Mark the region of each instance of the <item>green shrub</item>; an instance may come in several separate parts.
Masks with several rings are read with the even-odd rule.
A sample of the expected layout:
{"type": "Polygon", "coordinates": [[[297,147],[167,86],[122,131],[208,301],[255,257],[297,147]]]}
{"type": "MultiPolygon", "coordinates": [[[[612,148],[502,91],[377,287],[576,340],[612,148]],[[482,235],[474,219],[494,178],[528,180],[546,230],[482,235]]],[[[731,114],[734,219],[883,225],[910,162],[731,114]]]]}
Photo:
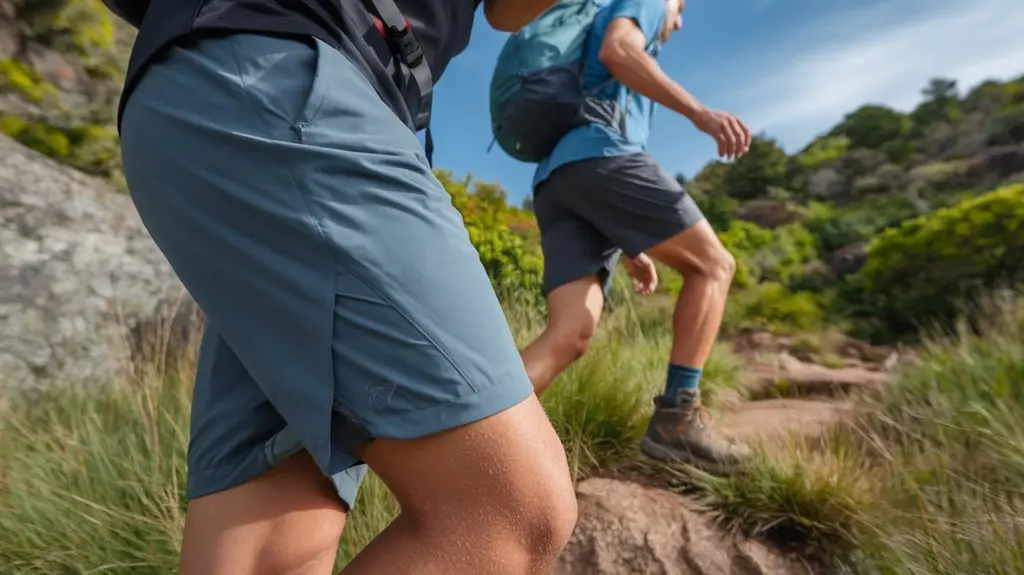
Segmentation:
{"type": "Polygon", "coordinates": [[[481,261],[496,290],[500,296],[537,304],[542,301],[542,283],[543,261],[536,246],[529,246],[521,233],[517,233],[509,225],[513,211],[506,202],[505,192],[499,186],[477,182],[470,192],[471,176],[461,181],[455,180],[449,172],[436,170],[435,174],[452,198],[453,204],[462,215],[472,243],[479,253],[481,261]]]}
{"type": "Polygon", "coordinates": [[[910,129],[910,121],[907,116],[888,107],[876,105],[866,105],[845,116],[844,120],[829,133],[833,136],[844,136],[848,138],[850,148],[878,149],[888,143],[902,138],[907,135],[910,129]]]}
{"type": "Polygon", "coordinates": [[[862,271],[866,303],[896,333],[907,332],[922,322],[933,320],[948,322],[957,314],[957,301],[968,301],[1002,283],[1012,284],[1024,280],[1024,185],[1012,185],[902,223],[899,227],[887,230],[869,242],[867,263],[862,271]]]}
{"type": "Polygon", "coordinates": [[[877,198],[855,205],[840,207],[828,203],[811,202],[808,207],[808,217],[802,222],[814,237],[818,249],[824,253],[831,252],[850,244],[868,239],[881,230],[897,224],[906,219],[916,217],[919,213],[913,204],[903,196],[877,198]]]}
{"type": "Polygon", "coordinates": [[[742,200],[748,200],[762,197],[770,187],[783,187],[787,185],[788,156],[775,140],[764,136],[756,136],[752,139],[748,152],[731,164],[725,174],[725,188],[730,196],[742,200]]]}
{"type": "Polygon", "coordinates": [[[989,145],[1008,145],[1024,143],[1024,102],[1003,109],[991,120],[987,137],[989,145]]]}
{"type": "Polygon", "coordinates": [[[741,202],[721,191],[714,191],[709,193],[698,195],[694,194],[694,199],[712,227],[717,230],[724,230],[728,228],[736,218],[736,214],[741,202]]]}
{"type": "Polygon", "coordinates": [[[846,153],[850,146],[850,139],[845,136],[825,136],[817,138],[806,148],[795,157],[796,163],[805,170],[813,170],[841,159],[846,153]]]}
{"type": "Polygon", "coordinates": [[[788,224],[772,230],[762,228],[753,223],[738,220],[733,222],[725,232],[720,235],[722,243],[733,255],[737,262],[737,269],[734,285],[738,288],[750,286],[765,280],[777,281],[786,284],[801,274],[806,264],[816,258],[815,239],[800,223],[788,224]]]}
{"type": "Polygon", "coordinates": [[[766,328],[778,333],[790,333],[800,330],[812,329],[820,326],[825,316],[814,295],[809,292],[792,292],[780,283],[774,282],[766,282],[729,295],[724,324],[729,329],[744,327],[755,327],[766,328]]]}

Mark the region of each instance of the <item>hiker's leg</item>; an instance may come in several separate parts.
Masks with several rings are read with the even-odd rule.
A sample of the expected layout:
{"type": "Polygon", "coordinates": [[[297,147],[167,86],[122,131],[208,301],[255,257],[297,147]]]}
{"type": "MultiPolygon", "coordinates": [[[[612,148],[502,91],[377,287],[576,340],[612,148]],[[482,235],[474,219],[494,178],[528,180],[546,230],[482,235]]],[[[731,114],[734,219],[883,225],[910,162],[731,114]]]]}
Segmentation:
{"type": "MultiPolygon", "coordinates": [[[[575,501],[564,453],[553,429],[541,413],[503,313],[452,200],[432,174],[416,138],[380,100],[350,62],[324,44],[236,34],[176,48],[147,72],[127,105],[122,138],[127,180],[144,223],[211,323],[257,383],[282,431],[272,435],[210,426],[206,438],[237,433],[245,437],[215,470],[192,465],[189,482],[209,474],[209,493],[190,502],[187,549],[200,549],[199,536],[228,541],[232,530],[251,521],[253,508],[268,507],[264,514],[288,531],[280,537],[309,537],[326,553],[341,524],[301,520],[307,507],[339,509],[324,499],[330,484],[367,458],[410,510],[387,533],[388,546],[372,545],[349,572],[521,574],[546,571],[567,539],[575,521],[575,501]],[[253,476],[247,462],[267,463],[297,442],[316,465],[283,466],[276,472],[253,476]],[[293,491],[267,507],[261,485],[287,484],[293,491]],[[208,514],[218,518],[206,532],[198,528],[208,514]],[[442,475],[454,488],[443,492],[437,483],[442,475]]],[[[196,552],[186,575],[231,572],[196,552]]],[[[267,571],[307,573],[316,567],[296,563],[267,571]]],[[[269,541],[250,562],[259,574],[269,541]]]]}
{"type": "MultiPolygon", "coordinates": [[[[706,219],[702,219],[691,227],[646,250],[646,254],[676,270],[684,277],[684,283],[677,301],[673,317],[673,343],[669,360],[674,365],[702,369],[715,342],[724,312],[728,293],[735,269],[735,259],[725,248],[706,219]]],[[[669,395],[679,388],[668,389],[669,395]]],[[[680,385],[690,387],[689,382],[680,385]]],[[[697,387],[694,380],[692,386],[697,387]]]]}
{"type": "Polygon", "coordinates": [[[203,336],[193,397],[187,494],[189,498],[179,569],[183,575],[242,573],[251,574],[331,573],[347,510],[353,506],[366,466],[360,466],[326,479],[223,338],[209,324],[203,336]],[[251,448],[262,443],[262,449],[251,448]]]}
{"type": "Polygon", "coordinates": [[[548,323],[541,335],[520,352],[537,396],[541,395],[560,374],[585,353],[600,318],[604,303],[604,293],[598,276],[588,276],[565,284],[553,290],[547,297],[548,313],[548,323]]]}
{"type": "Polygon", "coordinates": [[[395,494],[403,510],[397,519],[343,570],[344,575],[374,575],[382,573],[415,573],[425,575],[548,574],[575,525],[576,503],[563,449],[535,395],[531,395],[520,404],[488,418],[438,434],[410,441],[376,440],[364,450],[362,456],[395,494]]]}
{"type": "Polygon", "coordinates": [[[646,453],[660,458],[687,459],[712,471],[739,464],[747,455],[747,448],[723,440],[712,433],[697,415],[700,411],[699,384],[703,368],[717,335],[734,267],[733,259],[720,243],[696,204],[679,184],[646,153],[627,156],[594,159],[566,166],[568,180],[579,189],[576,193],[562,195],[563,202],[607,236],[631,258],[643,252],[684,274],[685,283],[673,319],[673,347],[667,367],[665,392],[655,399],[657,408],[643,446],[646,453]]]}
{"type": "Polygon", "coordinates": [[[613,271],[620,252],[607,237],[562,204],[560,198],[571,183],[563,180],[563,169],[557,169],[534,193],[534,210],[541,235],[541,243],[544,256],[544,290],[547,295],[548,319],[545,331],[522,351],[523,360],[537,395],[542,394],[558,376],[585,352],[601,315],[613,271]]]}

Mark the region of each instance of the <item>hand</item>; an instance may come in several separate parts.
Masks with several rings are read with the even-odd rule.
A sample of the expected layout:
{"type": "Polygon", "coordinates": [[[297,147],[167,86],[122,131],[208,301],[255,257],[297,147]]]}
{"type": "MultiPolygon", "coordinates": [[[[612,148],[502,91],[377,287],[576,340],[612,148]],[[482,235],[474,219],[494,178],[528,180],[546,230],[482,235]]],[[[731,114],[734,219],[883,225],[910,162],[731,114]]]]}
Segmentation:
{"type": "Polygon", "coordinates": [[[658,284],[658,277],[656,269],[652,260],[646,255],[641,253],[634,260],[624,256],[624,263],[627,271],[633,282],[634,288],[637,294],[644,295],[649,295],[654,292],[658,284]]]}
{"type": "Polygon", "coordinates": [[[692,120],[695,127],[714,138],[718,146],[718,153],[720,157],[736,158],[743,155],[748,151],[751,140],[751,135],[748,127],[736,116],[732,114],[715,110],[705,109],[698,113],[692,120]]]}

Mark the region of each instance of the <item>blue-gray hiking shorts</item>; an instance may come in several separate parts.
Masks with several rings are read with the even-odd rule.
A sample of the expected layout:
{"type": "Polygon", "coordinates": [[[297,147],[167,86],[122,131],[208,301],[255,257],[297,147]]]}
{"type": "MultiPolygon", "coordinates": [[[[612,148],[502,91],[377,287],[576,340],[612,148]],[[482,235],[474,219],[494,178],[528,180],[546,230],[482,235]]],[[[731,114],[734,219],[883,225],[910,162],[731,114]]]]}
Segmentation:
{"type": "Polygon", "coordinates": [[[192,405],[187,495],[193,498],[231,488],[265,472],[284,458],[305,448],[351,509],[365,469],[357,453],[374,438],[413,439],[486,418],[519,403],[533,391],[501,308],[457,210],[430,169],[419,142],[345,56],[319,41],[238,34],[184,40],[148,68],[127,104],[122,123],[122,150],[127,186],[146,227],[206,317],[192,405]]]}
{"type": "Polygon", "coordinates": [[[544,257],[544,289],[547,294],[561,286],[585,277],[596,276],[602,284],[607,298],[612,272],[621,252],[633,258],[650,248],[690,228],[705,218],[701,210],[681,185],[646,152],[626,155],[592,158],[566,164],[558,168],[535,189],[534,205],[544,257]]]}

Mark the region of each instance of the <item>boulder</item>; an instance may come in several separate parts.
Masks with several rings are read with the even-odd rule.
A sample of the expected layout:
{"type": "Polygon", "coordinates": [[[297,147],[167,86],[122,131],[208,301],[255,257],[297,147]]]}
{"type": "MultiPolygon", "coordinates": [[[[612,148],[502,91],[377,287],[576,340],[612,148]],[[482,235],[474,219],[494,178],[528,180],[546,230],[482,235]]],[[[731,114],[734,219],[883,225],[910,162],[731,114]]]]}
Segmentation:
{"type": "Polygon", "coordinates": [[[809,573],[807,568],[758,542],[728,533],[719,528],[687,498],[670,492],[614,479],[594,478],[581,482],[578,487],[579,517],[574,533],[553,570],[553,575],[792,575],[809,573]]]}
{"type": "Polygon", "coordinates": [[[187,327],[194,326],[195,307],[140,221],[130,199],[100,181],[63,166],[0,135],[0,397],[13,390],[31,390],[54,384],[110,383],[118,379],[145,345],[157,338],[172,346],[187,327]]]}

